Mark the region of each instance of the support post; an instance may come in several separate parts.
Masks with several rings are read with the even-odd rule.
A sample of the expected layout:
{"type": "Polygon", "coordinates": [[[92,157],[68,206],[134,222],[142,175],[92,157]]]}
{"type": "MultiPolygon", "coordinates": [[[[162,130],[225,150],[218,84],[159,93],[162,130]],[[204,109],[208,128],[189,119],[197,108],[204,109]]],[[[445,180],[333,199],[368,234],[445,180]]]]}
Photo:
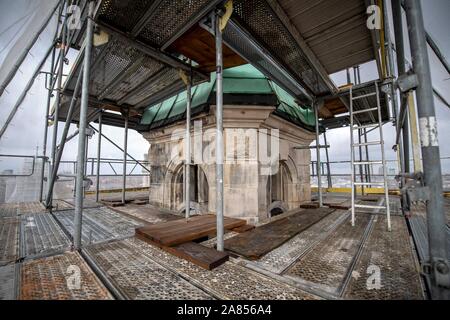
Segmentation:
{"type": "MultiPolygon", "coordinates": [[[[43,155],[41,167],[41,173],[39,198],[41,203],[43,200],[44,181],[45,173],[45,167],[47,160],[47,150],[48,130],[48,126],[50,107],[53,89],[52,90],[52,85],[54,82],[54,77],[52,72],[51,75],[51,86],[48,91],[47,101],[46,106],[46,111],[44,119],[44,126],[43,149],[43,155]]],[[[50,70],[52,71],[54,67],[55,61],[56,52],[56,48],[54,45],[52,52],[50,70]]],[[[55,37],[56,39],[56,32],[55,37]]],[[[57,29],[58,31],[58,26],[57,29]]]]}
{"type": "Polygon", "coordinates": [[[186,167],[185,176],[185,217],[187,221],[190,216],[190,179],[191,157],[191,140],[190,136],[191,126],[191,103],[192,75],[190,71],[187,83],[187,91],[186,122],[186,138],[185,144],[186,148],[185,153],[185,163],[186,167]]]}
{"type": "Polygon", "coordinates": [[[321,182],[322,175],[321,172],[320,145],[319,118],[319,105],[316,100],[312,103],[314,104],[315,116],[315,122],[316,140],[316,144],[317,170],[318,191],[319,199],[319,206],[322,207],[323,205],[322,185],[321,182]]]}
{"type": "Polygon", "coordinates": [[[216,63],[216,204],[217,226],[217,251],[224,251],[224,215],[223,211],[224,207],[224,197],[223,174],[223,156],[224,152],[223,135],[223,71],[222,32],[220,24],[220,18],[217,13],[214,20],[215,24],[216,63]]]}
{"type": "Polygon", "coordinates": [[[59,147],[56,152],[55,161],[52,167],[51,174],[48,181],[48,191],[45,204],[46,208],[52,208],[52,202],[54,186],[58,176],[57,176],[60,163],[64,150],[65,145],[68,140],[67,139],[68,134],[72,120],[79,93],[81,85],[81,74],[77,81],[71,102],[69,108],[67,115],[66,120],[59,147]]]}
{"type": "Polygon", "coordinates": [[[99,115],[98,121],[99,125],[99,130],[97,148],[96,170],[96,202],[99,202],[100,184],[100,165],[101,153],[102,133],[102,119],[103,113],[102,111],[99,115]]]}
{"type": "Polygon", "coordinates": [[[327,167],[328,189],[332,188],[332,179],[330,165],[329,152],[328,150],[329,146],[327,141],[326,130],[323,135],[324,135],[324,142],[326,155],[327,167]]]}
{"type": "Polygon", "coordinates": [[[79,132],[78,146],[76,182],[75,216],[74,217],[74,237],[73,235],[74,242],[73,244],[75,249],[80,249],[82,244],[81,242],[82,226],[83,198],[85,152],[87,117],[89,94],[90,71],[94,24],[93,20],[95,1],[89,1],[89,8],[87,20],[86,35],[86,40],[84,59],[83,73],[82,94],[80,111],[79,132]]]}
{"type": "Polygon", "coordinates": [[[126,186],[127,166],[127,159],[128,139],[128,135],[129,115],[129,110],[127,110],[125,116],[124,140],[123,163],[122,192],[122,204],[126,204],[126,186]]]}
{"type": "Polygon", "coordinates": [[[422,149],[424,176],[424,182],[429,191],[429,198],[427,202],[427,217],[429,252],[429,274],[432,298],[446,300],[450,299],[450,271],[447,242],[446,218],[443,207],[443,195],[442,176],[435,110],[431,74],[422,12],[420,0],[405,0],[405,6],[414,72],[419,79],[416,91],[422,149]]]}
{"type": "MultiPolygon", "coordinates": [[[[66,20],[62,27],[62,34],[60,47],[59,60],[59,67],[57,77],[57,87],[56,92],[55,107],[53,125],[52,147],[51,160],[51,172],[53,172],[55,165],[57,154],[57,137],[58,133],[59,113],[61,98],[62,84],[62,80],[64,68],[64,62],[66,50],[65,49],[67,29],[66,20]]],[[[46,203],[46,207],[52,207],[53,195],[53,186],[49,184],[49,188],[47,196],[48,201],[46,203]]]]}
{"type": "MultiPolygon", "coordinates": [[[[404,47],[403,30],[403,21],[401,8],[401,4],[402,0],[392,0],[392,6],[394,27],[396,46],[396,55],[397,59],[398,77],[406,73],[406,68],[404,47]]],[[[405,173],[410,173],[409,141],[408,110],[405,110],[405,120],[403,123],[402,132],[403,142],[402,146],[403,150],[403,169],[405,173]]],[[[401,94],[400,101],[403,101],[403,94],[401,94]]],[[[401,121],[403,119],[398,119],[401,121]]]]}

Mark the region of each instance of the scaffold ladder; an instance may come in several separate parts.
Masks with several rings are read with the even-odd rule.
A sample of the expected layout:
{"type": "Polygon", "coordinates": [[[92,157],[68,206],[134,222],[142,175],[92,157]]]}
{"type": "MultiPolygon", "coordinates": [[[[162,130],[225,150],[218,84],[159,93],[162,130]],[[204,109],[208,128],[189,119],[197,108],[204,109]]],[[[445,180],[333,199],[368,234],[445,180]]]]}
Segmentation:
{"type": "Polygon", "coordinates": [[[367,94],[353,96],[353,87],[350,88],[350,121],[351,155],[351,222],[353,227],[355,224],[355,209],[365,209],[386,210],[387,222],[388,230],[391,231],[391,224],[389,198],[386,163],[385,157],[384,142],[382,126],[382,118],[379,87],[378,82],[374,82],[375,91],[367,94]],[[384,187],[385,201],[383,205],[378,205],[356,204],[357,187],[362,188],[366,186],[368,187],[377,186],[384,187]],[[381,165],[383,172],[383,182],[378,183],[376,182],[361,181],[359,182],[355,181],[356,177],[355,171],[357,166],[362,166],[365,165],[381,165]],[[364,146],[374,146],[379,145],[381,149],[382,161],[355,161],[355,148],[360,148],[364,146]],[[371,127],[378,130],[379,134],[379,140],[377,141],[361,142],[355,143],[354,138],[354,132],[368,127],[371,127]],[[368,108],[358,110],[354,110],[354,101],[371,97],[372,96],[376,96],[376,107],[369,106],[368,108]],[[354,116],[377,111],[378,121],[370,124],[361,125],[354,116]]]}

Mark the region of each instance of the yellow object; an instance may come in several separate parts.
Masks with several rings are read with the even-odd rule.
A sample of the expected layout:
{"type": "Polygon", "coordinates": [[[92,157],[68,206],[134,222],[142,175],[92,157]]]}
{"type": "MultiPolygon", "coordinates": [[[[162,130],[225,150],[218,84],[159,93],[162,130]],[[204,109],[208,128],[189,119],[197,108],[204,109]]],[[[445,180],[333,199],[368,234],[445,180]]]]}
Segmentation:
{"type": "Polygon", "coordinates": [[[220,29],[222,32],[225,28],[233,12],[233,1],[231,0],[225,4],[225,7],[226,11],[224,15],[220,20],[220,29]]]}
{"type": "Polygon", "coordinates": [[[382,79],[385,79],[387,74],[386,68],[387,66],[386,60],[385,39],[385,30],[384,23],[385,25],[384,16],[383,0],[378,0],[378,5],[380,9],[380,15],[381,15],[380,19],[381,23],[380,38],[380,43],[382,71],[382,79]]]}
{"type": "Polygon", "coordinates": [[[184,70],[179,70],[179,73],[180,77],[185,84],[186,85],[188,85],[189,81],[188,76],[184,70]]]}
{"type": "Polygon", "coordinates": [[[409,118],[411,134],[411,139],[413,147],[414,172],[422,172],[421,160],[421,156],[419,136],[417,125],[417,118],[415,105],[413,93],[411,91],[408,95],[408,104],[409,118]]]}
{"type": "MultiPolygon", "coordinates": [[[[351,188],[322,188],[324,192],[331,193],[351,193],[351,188]]],[[[369,188],[365,187],[364,190],[366,194],[383,194],[385,193],[384,188],[369,188]]],[[[390,189],[388,194],[395,195],[399,195],[401,191],[394,189],[390,189]]],[[[312,187],[311,190],[313,192],[317,192],[319,188],[315,187],[312,187]]],[[[360,192],[362,191],[360,187],[358,187],[356,192],[360,192]]]]}

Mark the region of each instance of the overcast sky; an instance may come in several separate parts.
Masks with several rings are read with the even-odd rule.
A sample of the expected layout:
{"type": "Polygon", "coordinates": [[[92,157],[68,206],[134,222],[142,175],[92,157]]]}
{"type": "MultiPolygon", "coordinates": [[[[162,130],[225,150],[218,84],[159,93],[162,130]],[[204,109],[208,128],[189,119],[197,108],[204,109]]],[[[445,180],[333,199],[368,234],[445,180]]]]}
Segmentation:
{"type": "MultiPolygon", "coordinates": [[[[8,153],[28,155],[35,155],[37,147],[42,154],[44,116],[47,92],[44,88],[44,76],[39,76],[0,143],[0,154],[8,153]]],[[[0,64],[9,49],[23,32],[27,32],[27,22],[34,12],[36,7],[41,0],[0,0],[0,64]]],[[[34,68],[49,46],[51,41],[51,35],[54,31],[55,23],[51,23],[31,51],[14,80],[0,99],[0,123],[3,124],[12,107],[25,84],[31,76],[34,68]]],[[[423,4],[425,23],[426,28],[435,40],[448,60],[450,60],[450,24],[448,16],[450,12],[450,0],[423,0],[423,4]]],[[[330,157],[334,160],[349,160],[349,128],[344,128],[331,131],[327,136],[331,146],[330,157]]],[[[450,144],[446,142],[450,133],[450,110],[436,99],[436,106],[441,152],[441,156],[450,156],[450,144]]],[[[430,50],[430,56],[432,68],[433,84],[449,102],[450,100],[450,83],[449,76],[430,50]]],[[[143,159],[144,154],[148,152],[149,143],[137,132],[130,130],[129,137],[129,153],[139,159],[143,159]]],[[[387,158],[395,160],[396,156],[391,149],[394,143],[395,135],[392,125],[387,125],[384,131],[386,143],[387,158]]],[[[123,145],[123,129],[104,126],[104,132],[119,145],[123,145]]],[[[102,156],[110,158],[122,158],[122,153],[103,139],[102,156]]],[[[361,71],[363,82],[374,79],[376,75],[374,62],[362,66],[361,71]]],[[[66,147],[63,158],[69,160],[76,159],[77,139],[73,139],[66,147]]],[[[344,72],[331,76],[336,84],[340,85],[346,82],[346,77],[344,72]]],[[[89,143],[89,156],[96,157],[96,143],[97,135],[89,143]]],[[[73,50],[69,57],[70,61],[74,61],[76,54],[73,50]]],[[[450,161],[445,161],[444,166],[450,168],[450,161]]],[[[49,130],[49,146],[52,129],[49,130]]],[[[376,139],[377,133],[368,140],[376,139]]],[[[62,123],[59,130],[60,134],[64,124],[62,123]]],[[[374,151],[374,158],[380,153],[374,151]]],[[[49,70],[48,64],[44,69],[49,70]]]]}

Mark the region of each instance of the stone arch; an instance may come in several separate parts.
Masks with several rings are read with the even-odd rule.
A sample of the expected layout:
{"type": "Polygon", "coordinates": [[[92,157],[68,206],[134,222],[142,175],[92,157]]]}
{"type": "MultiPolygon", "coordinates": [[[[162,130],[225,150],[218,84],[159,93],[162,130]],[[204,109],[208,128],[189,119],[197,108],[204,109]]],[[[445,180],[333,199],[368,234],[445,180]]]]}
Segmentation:
{"type": "Polygon", "coordinates": [[[267,203],[268,203],[267,212],[269,217],[288,211],[289,203],[291,200],[293,192],[294,182],[298,179],[292,171],[294,169],[296,173],[295,166],[292,166],[293,162],[291,158],[287,160],[280,160],[278,170],[274,175],[267,177],[266,187],[267,203]],[[291,165],[288,164],[292,161],[291,165]]]}
{"type": "MultiPolygon", "coordinates": [[[[169,164],[167,171],[166,169],[165,181],[166,189],[165,193],[168,201],[168,207],[172,210],[177,211],[181,213],[185,211],[184,194],[184,168],[183,164],[173,165],[169,164]]],[[[209,194],[209,185],[207,176],[201,165],[191,165],[191,189],[190,187],[191,197],[190,209],[196,213],[208,212],[209,194]]]]}

